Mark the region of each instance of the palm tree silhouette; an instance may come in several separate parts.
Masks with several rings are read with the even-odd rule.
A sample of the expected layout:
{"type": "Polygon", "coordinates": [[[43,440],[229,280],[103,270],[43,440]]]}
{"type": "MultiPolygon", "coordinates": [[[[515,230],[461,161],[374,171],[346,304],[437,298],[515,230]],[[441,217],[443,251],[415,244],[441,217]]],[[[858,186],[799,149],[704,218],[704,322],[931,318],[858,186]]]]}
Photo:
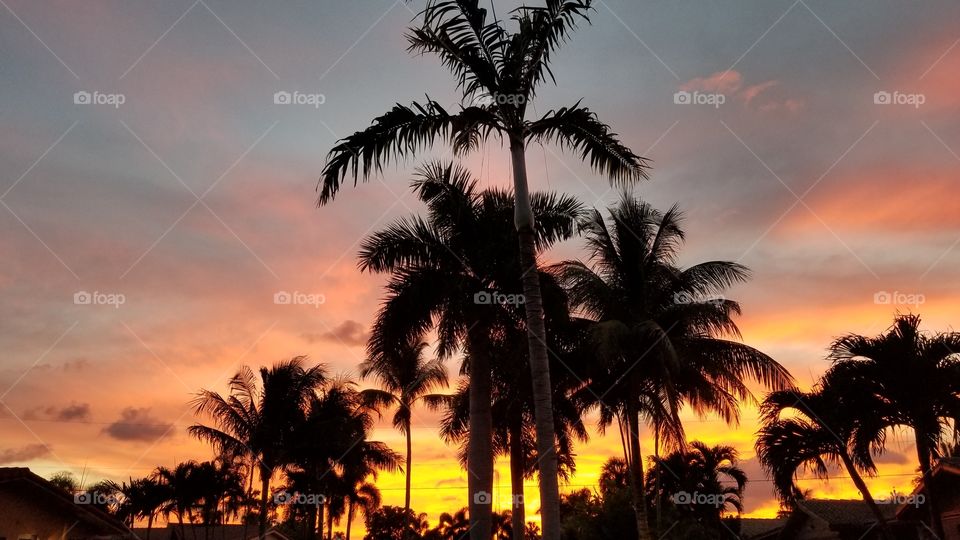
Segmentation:
{"type": "MultiPolygon", "coordinates": [[[[950,422],[957,420],[960,404],[960,333],[952,332],[928,335],[920,331],[921,318],[917,315],[897,315],[892,326],[883,334],[873,338],[850,334],[838,339],[831,345],[829,358],[835,363],[825,376],[833,384],[842,384],[868,400],[872,408],[868,410],[872,425],[863,427],[868,433],[862,441],[877,440],[886,429],[898,426],[911,428],[914,432],[919,467],[924,480],[928,479],[937,447],[943,442],[950,422]]],[[[936,495],[924,485],[931,526],[940,537],[944,536],[936,495]]]]}
{"type": "Polygon", "coordinates": [[[654,459],[650,470],[647,474],[648,497],[662,506],[672,506],[678,510],[679,516],[690,517],[695,522],[721,533],[726,533],[721,524],[721,514],[731,508],[740,514],[743,510],[743,496],[747,481],[746,473],[738,466],[738,452],[731,446],[720,445],[711,447],[699,441],[693,441],[686,448],[675,451],[664,457],[654,459]],[[692,501],[684,502],[682,493],[688,495],[703,494],[717,497],[710,504],[702,504],[692,501]]]}
{"type": "Polygon", "coordinates": [[[211,444],[224,456],[244,456],[256,463],[261,482],[259,526],[259,537],[264,538],[267,527],[271,476],[289,461],[289,449],[293,444],[292,437],[296,427],[302,423],[306,408],[320,386],[327,379],[324,366],[304,367],[305,358],[301,356],[277,364],[269,368],[261,368],[259,372],[261,385],[258,389],[255,373],[245,365],[229,380],[230,393],[225,397],[214,391],[201,390],[192,402],[196,414],[210,416],[216,423],[216,428],[199,424],[190,426],[187,431],[195,437],[211,444]]]}
{"type": "MultiPolygon", "coordinates": [[[[490,534],[492,508],[488,503],[493,484],[493,464],[491,398],[491,338],[497,329],[515,326],[522,306],[494,301],[490,290],[503,294],[520,291],[521,260],[513,226],[514,198],[511,192],[493,189],[479,191],[466,170],[453,164],[432,163],[420,168],[412,187],[428,210],[427,219],[416,217],[400,220],[364,240],[360,255],[360,267],[364,271],[392,274],[387,286],[388,296],[376,317],[368,347],[371,356],[386,353],[414,336],[422,336],[430,328],[436,328],[438,336],[438,356],[445,359],[461,346],[470,358],[470,431],[468,474],[470,519],[475,528],[470,532],[486,539],[490,534]]],[[[581,204],[571,197],[536,193],[531,195],[531,205],[540,225],[536,230],[535,247],[541,250],[572,235],[581,204]]],[[[542,479],[556,473],[541,460],[542,479]]]]}
{"type": "Polygon", "coordinates": [[[794,389],[776,391],[769,394],[761,405],[761,427],[756,444],[757,456],[764,469],[771,475],[775,489],[780,499],[791,505],[804,495],[794,481],[802,468],[812,470],[819,478],[825,478],[829,472],[828,463],[841,463],[876,518],[884,535],[889,536],[886,520],[865,483],[861,473],[873,474],[877,471],[870,452],[870,444],[876,444],[882,440],[875,438],[860,446],[855,443],[878,435],[862,429],[863,418],[869,415],[869,409],[851,393],[851,387],[846,384],[826,384],[822,381],[814,391],[807,393],[794,389]]]}
{"type": "MultiPolygon", "coordinates": [[[[528,192],[525,151],[528,143],[553,141],[575,152],[593,168],[615,182],[629,182],[646,178],[647,163],[621,143],[616,134],[581,102],[550,111],[538,119],[528,120],[528,110],[540,85],[554,79],[549,62],[580,21],[588,21],[592,0],[546,0],[543,7],[521,6],[511,12],[511,21],[518,30],[509,32],[495,14],[490,20],[476,0],[429,1],[423,12],[423,24],[408,32],[409,52],[436,55],[455,77],[461,98],[460,110],[452,114],[432,99],[406,106],[397,104],[366,129],[341,139],[330,152],[320,180],[320,205],[332,200],[347,176],[365,179],[395,158],[413,154],[432,144],[439,138],[451,146],[456,154],[474,150],[494,134],[510,145],[515,198],[514,221],[520,245],[525,306],[536,409],[538,446],[541,463],[541,492],[544,539],[559,540],[559,490],[556,471],[549,368],[536,263],[536,223],[528,192]]],[[[471,533],[477,539],[489,533],[489,512],[484,512],[482,526],[471,533]]]]}
{"type": "Polygon", "coordinates": [[[446,368],[439,359],[427,361],[422,354],[428,344],[415,337],[388,351],[375,351],[373,356],[360,365],[360,372],[362,379],[373,375],[382,389],[369,389],[362,392],[367,398],[382,406],[396,409],[393,419],[393,426],[406,437],[405,484],[405,515],[409,515],[411,493],[412,434],[411,430],[412,410],[421,401],[435,409],[443,402],[443,398],[429,393],[438,387],[448,387],[446,368]]]}
{"type": "Polygon", "coordinates": [[[683,269],[675,264],[685,236],[681,227],[682,215],[676,205],[663,214],[626,192],[611,210],[609,224],[597,209],[587,215],[580,226],[585,233],[591,265],[571,260],[552,268],[567,286],[571,304],[592,321],[587,342],[601,362],[590,362],[582,376],[588,383],[577,393],[586,405],[599,408],[601,427],[617,421],[624,436],[625,456],[631,471],[631,488],[639,538],[645,540],[651,539],[644,496],[644,478],[639,436],[639,419],[641,415],[651,421],[665,441],[681,447],[685,438],[678,413],[685,402],[698,414],[715,413],[731,423],[739,420],[739,400],[753,398],[745,382],[749,378],[776,389],[787,387],[793,382],[785,369],[767,355],[732,339],[740,336],[732,316],[740,313],[739,304],[720,296],[728,286],[746,280],[749,271],[741,265],[724,261],[709,261],[683,269]]]}
{"type": "MultiPolygon", "coordinates": [[[[493,381],[492,414],[494,434],[494,448],[496,455],[508,455],[511,481],[511,521],[513,538],[523,538],[526,525],[523,480],[537,474],[536,443],[532,389],[528,371],[518,360],[526,357],[522,328],[516,328],[504,333],[507,339],[498,343],[494,350],[495,365],[493,381]]],[[[579,381],[564,369],[563,376],[552,379],[555,429],[558,441],[557,450],[560,477],[567,480],[575,471],[573,439],[585,442],[588,438],[588,432],[582,420],[582,412],[578,403],[569,398],[570,391],[579,385],[579,381]]],[[[466,443],[469,435],[469,386],[461,383],[456,393],[447,400],[447,409],[441,424],[441,435],[446,442],[466,443]]],[[[460,451],[461,462],[466,460],[465,444],[460,451]]],[[[562,350],[557,345],[552,351],[562,350]]],[[[546,273],[545,279],[552,279],[546,273]]]]}

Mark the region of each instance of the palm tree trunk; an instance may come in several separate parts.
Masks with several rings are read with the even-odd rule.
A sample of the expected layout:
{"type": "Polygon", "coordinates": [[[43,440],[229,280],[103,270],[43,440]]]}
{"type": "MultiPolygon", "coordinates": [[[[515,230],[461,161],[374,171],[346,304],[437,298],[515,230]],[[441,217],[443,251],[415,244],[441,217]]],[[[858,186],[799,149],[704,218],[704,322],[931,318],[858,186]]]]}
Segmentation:
{"type": "Polygon", "coordinates": [[[512,498],[511,519],[512,524],[513,540],[524,540],[525,526],[525,509],[523,480],[525,467],[522,440],[522,418],[518,413],[512,421],[509,434],[511,487],[512,498]]]}
{"type": "Polygon", "coordinates": [[[944,538],[945,534],[936,498],[930,486],[932,479],[930,475],[932,467],[932,449],[926,438],[920,433],[921,430],[915,429],[915,439],[917,452],[921,473],[921,479],[923,483],[923,493],[926,497],[926,501],[931,527],[936,535],[940,538],[944,538]]]}
{"type": "Polygon", "coordinates": [[[840,457],[847,471],[855,485],[860,492],[865,502],[878,521],[881,533],[884,537],[892,540],[892,538],[886,518],[883,515],[865,483],[848,454],[844,452],[840,452],[840,457]]]}
{"type": "Polygon", "coordinates": [[[627,403],[626,411],[628,426],[628,434],[631,458],[629,465],[631,490],[639,540],[653,540],[649,525],[644,490],[644,482],[643,461],[639,438],[639,417],[634,403],[631,398],[627,403]]]}
{"type": "MultiPolygon", "coordinates": [[[[660,493],[661,467],[655,467],[655,493],[657,494],[654,500],[654,503],[656,507],[656,515],[655,520],[657,533],[662,535],[662,517],[660,499],[660,493]]],[[[654,429],[654,455],[657,462],[659,462],[660,429],[658,424],[654,429]]]]}
{"type": "Polygon", "coordinates": [[[328,540],[332,540],[333,536],[332,534],[333,520],[333,514],[331,510],[327,516],[327,536],[328,540]]]}
{"type": "MultiPolygon", "coordinates": [[[[346,527],[345,540],[350,540],[352,523],[353,519],[354,511],[354,501],[349,497],[348,502],[347,522],[346,527]]],[[[408,460],[409,463],[409,457],[408,460]]]]}
{"type": "Polygon", "coordinates": [[[560,500],[552,400],[552,390],[543,311],[534,240],[534,218],[530,204],[525,161],[525,142],[521,134],[510,134],[510,144],[514,181],[515,203],[515,225],[517,229],[520,251],[530,365],[532,381],[540,479],[542,531],[542,540],[560,540],[560,500]]]}
{"type": "Polygon", "coordinates": [[[493,464],[491,392],[491,377],[488,353],[479,334],[483,331],[474,324],[468,332],[468,345],[470,349],[469,403],[468,476],[470,535],[471,540],[490,540],[492,533],[492,510],[493,464]]]}
{"type": "Polygon", "coordinates": [[[265,540],[268,518],[269,490],[271,471],[262,466],[260,467],[261,483],[261,490],[260,512],[258,530],[258,535],[261,540],[265,540]]]}
{"type": "Polygon", "coordinates": [[[146,540],[150,540],[150,537],[154,518],[154,514],[152,512],[148,517],[147,523],[146,540]]]}
{"type": "Polygon", "coordinates": [[[411,485],[412,436],[410,422],[406,422],[406,467],[405,490],[404,523],[404,538],[410,538],[410,521],[411,485]]]}

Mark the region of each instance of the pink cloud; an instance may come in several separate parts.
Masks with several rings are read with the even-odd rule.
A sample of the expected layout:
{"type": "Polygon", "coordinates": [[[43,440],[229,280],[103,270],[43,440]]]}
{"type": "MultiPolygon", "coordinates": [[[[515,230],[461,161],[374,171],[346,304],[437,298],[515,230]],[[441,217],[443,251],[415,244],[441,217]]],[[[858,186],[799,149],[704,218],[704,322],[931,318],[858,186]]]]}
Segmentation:
{"type": "Polygon", "coordinates": [[[742,76],[738,71],[732,70],[731,71],[719,72],[714,73],[706,77],[698,77],[680,85],[679,89],[686,91],[693,91],[714,92],[726,94],[731,94],[739,90],[743,83],[742,76]]]}
{"type": "Polygon", "coordinates": [[[734,70],[721,72],[717,72],[705,77],[694,78],[680,85],[679,90],[690,92],[701,92],[718,93],[735,98],[742,102],[746,108],[762,112],[785,111],[792,114],[802,109],[804,103],[801,99],[782,96],[783,92],[774,91],[781,83],[777,80],[770,80],[745,86],[746,83],[742,74],[734,70]]]}

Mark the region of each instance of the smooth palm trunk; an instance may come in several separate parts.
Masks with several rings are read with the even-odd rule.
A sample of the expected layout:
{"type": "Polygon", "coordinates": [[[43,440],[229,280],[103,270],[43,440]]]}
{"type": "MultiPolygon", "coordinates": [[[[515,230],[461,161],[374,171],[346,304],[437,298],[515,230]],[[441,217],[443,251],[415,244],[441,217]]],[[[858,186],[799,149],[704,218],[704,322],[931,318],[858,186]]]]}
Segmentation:
{"type": "Polygon", "coordinates": [[[936,498],[930,487],[931,478],[930,474],[932,466],[931,459],[931,449],[924,437],[915,431],[915,439],[917,452],[921,473],[921,478],[924,486],[923,493],[926,497],[926,501],[931,527],[939,538],[944,538],[945,534],[936,498]]]}
{"type": "Polygon", "coordinates": [[[626,414],[628,425],[627,433],[629,441],[630,451],[629,469],[632,500],[635,512],[639,540],[652,540],[653,537],[650,530],[644,493],[644,483],[643,460],[639,437],[639,421],[636,407],[631,403],[627,408],[626,414]]]}
{"type": "Polygon", "coordinates": [[[350,540],[352,524],[354,512],[354,503],[351,498],[348,503],[347,524],[345,535],[345,540],[350,540]]]}
{"type": "Polygon", "coordinates": [[[886,518],[883,515],[865,483],[851,459],[846,453],[841,453],[841,458],[847,471],[855,485],[862,495],[863,499],[878,522],[883,537],[889,540],[893,540],[886,518]]]}
{"type": "Polygon", "coordinates": [[[491,387],[491,377],[489,359],[479,337],[481,330],[474,326],[468,332],[470,348],[469,401],[469,430],[467,472],[468,476],[470,535],[470,540],[490,540],[492,533],[492,506],[493,472],[491,387]]]}
{"type": "Polygon", "coordinates": [[[411,427],[408,421],[406,428],[406,467],[405,490],[404,523],[404,537],[409,539],[410,535],[410,522],[411,486],[411,478],[412,440],[411,427]]]}
{"type": "Polygon", "coordinates": [[[560,540],[560,500],[553,414],[552,393],[545,327],[534,239],[534,219],[530,204],[526,170],[524,141],[522,137],[511,135],[510,145],[514,180],[515,204],[515,223],[518,233],[523,285],[534,408],[540,478],[541,513],[543,540],[560,540]]]}
{"type": "Polygon", "coordinates": [[[511,511],[512,535],[513,540],[524,540],[525,528],[525,508],[523,483],[525,466],[522,439],[522,419],[521,415],[516,415],[515,421],[511,425],[509,437],[510,451],[510,465],[512,501],[511,511]]]}
{"type": "Polygon", "coordinates": [[[260,512],[258,528],[258,535],[261,540],[265,539],[267,526],[268,518],[269,489],[271,472],[263,467],[260,468],[261,482],[261,490],[260,512]]]}
{"type": "Polygon", "coordinates": [[[332,540],[333,536],[332,530],[333,526],[333,514],[331,510],[327,516],[327,539],[332,540]]]}

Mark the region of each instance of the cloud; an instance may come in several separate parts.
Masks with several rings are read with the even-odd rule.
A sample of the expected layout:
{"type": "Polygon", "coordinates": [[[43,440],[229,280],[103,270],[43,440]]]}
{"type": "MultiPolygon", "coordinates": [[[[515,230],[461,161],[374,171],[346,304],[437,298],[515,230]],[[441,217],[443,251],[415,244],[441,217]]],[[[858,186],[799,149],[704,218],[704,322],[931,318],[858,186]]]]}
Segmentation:
{"type": "Polygon", "coordinates": [[[318,341],[332,341],[341,343],[352,346],[363,346],[369,337],[363,325],[356,321],[350,320],[346,320],[330,331],[322,333],[305,333],[300,336],[312,344],[318,341]]]}
{"type": "Polygon", "coordinates": [[[49,447],[43,444],[31,444],[17,448],[0,450],[0,465],[28,461],[40,458],[48,455],[52,452],[49,447]]]}
{"type": "Polygon", "coordinates": [[[717,72],[706,77],[697,77],[680,85],[679,90],[690,91],[713,92],[725,94],[733,94],[742,86],[743,80],[742,76],[738,71],[732,70],[733,71],[717,72]]]}
{"type": "Polygon", "coordinates": [[[173,426],[171,423],[165,423],[150,415],[150,408],[137,408],[129,407],[122,410],[120,419],[107,426],[103,431],[113,438],[123,441],[146,441],[153,442],[170,434],[173,426]]]}
{"type": "Polygon", "coordinates": [[[790,113],[795,113],[802,109],[804,102],[799,99],[781,96],[782,92],[772,91],[781,84],[776,80],[770,80],[745,86],[744,76],[736,70],[729,71],[717,72],[705,77],[696,77],[678,86],[679,90],[691,92],[718,93],[737,99],[743,103],[744,107],[762,112],[768,112],[784,110],[790,113]]]}
{"type": "Polygon", "coordinates": [[[62,407],[50,406],[33,408],[25,412],[22,417],[26,420],[49,420],[68,421],[89,420],[90,416],[90,405],[86,403],[77,404],[72,402],[70,405],[62,407]]]}

